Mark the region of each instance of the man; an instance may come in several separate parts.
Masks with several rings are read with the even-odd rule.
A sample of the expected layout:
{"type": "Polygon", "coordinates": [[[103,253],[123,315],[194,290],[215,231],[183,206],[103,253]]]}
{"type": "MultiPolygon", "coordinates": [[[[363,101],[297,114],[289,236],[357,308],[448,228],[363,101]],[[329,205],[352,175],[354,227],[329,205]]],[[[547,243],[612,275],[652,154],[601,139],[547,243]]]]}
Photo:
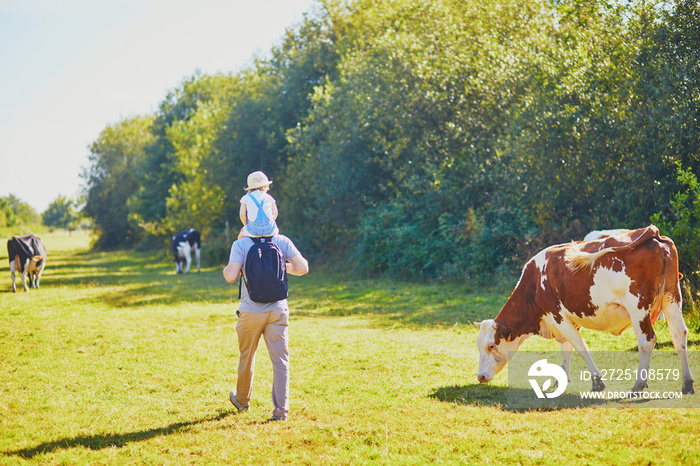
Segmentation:
{"type": "MultiPolygon", "coordinates": [[[[238,312],[239,320],[236,328],[240,351],[237,384],[236,390],[230,392],[230,400],[239,412],[247,411],[252,393],[252,385],[255,355],[260,337],[264,337],[273,367],[272,399],[274,410],[270,421],[286,421],[288,412],[289,370],[288,329],[289,309],[287,299],[265,304],[252,301],[244,284],[241,288],[240,306],[238,312]]],[[[290,239],[283,235],[275,235],[271,241],[279,247],[286,264],[286,273],[300,276],[309,272],[308,262],[301,254],[290,239]]],[[[229,262],[223,272],[224,277],[229,284],[235,282],[244,271],[248,252],[255,242],[248,236],[234,242],[231,248],[229,262]]]]}

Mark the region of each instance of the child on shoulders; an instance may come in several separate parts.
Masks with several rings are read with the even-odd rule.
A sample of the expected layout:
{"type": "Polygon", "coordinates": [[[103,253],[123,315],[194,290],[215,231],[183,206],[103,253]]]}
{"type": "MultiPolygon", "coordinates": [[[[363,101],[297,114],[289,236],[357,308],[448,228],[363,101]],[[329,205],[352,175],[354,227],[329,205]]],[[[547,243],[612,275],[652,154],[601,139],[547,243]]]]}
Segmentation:
{"type": "Polygon", "coordinates": [[[278,213],[276,201],[272,196],[268,194],[269,187],[273,182],[261,171],[257,171],[250,174],[247,179],[248,186],[244,189],[248,192],[240,199],[241,205],[239,215],[241,220],[244,225],[238,237],[240,239],[246,236],[250,237],[273,236],[278,234],[279,230],[276,224],[276,220],[278,213]]]}

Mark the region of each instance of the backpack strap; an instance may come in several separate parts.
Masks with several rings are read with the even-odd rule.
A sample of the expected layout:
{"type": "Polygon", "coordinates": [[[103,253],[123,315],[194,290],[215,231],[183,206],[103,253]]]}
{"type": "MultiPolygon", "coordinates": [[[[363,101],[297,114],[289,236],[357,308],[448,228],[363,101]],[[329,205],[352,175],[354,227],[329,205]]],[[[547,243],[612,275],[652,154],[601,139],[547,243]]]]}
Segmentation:
{"type": "MultiPolygon", "coordinates": [[[[245,270],[245,264],[243,264],[241,272],[241,278],[239,282],[239,293],[238,297],[239,301],[240,301],[242,293],[242,285],[245,279],[244,268],[245,270]]],[[[253,244],[257,243],[259,244],[261,242],[259,237],[248,237],[255,243],[253,244]]],[[[251,199],[252,197],[255,202],[255,200],[251,195],[251,199]]]]}

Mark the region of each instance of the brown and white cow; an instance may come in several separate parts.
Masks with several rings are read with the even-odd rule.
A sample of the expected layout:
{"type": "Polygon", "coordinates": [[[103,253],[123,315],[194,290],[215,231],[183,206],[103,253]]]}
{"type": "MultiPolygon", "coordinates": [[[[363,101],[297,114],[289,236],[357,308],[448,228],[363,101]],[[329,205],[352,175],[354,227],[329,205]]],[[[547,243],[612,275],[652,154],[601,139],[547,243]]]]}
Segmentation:
{"type": "Polygon", "coordinates": [[[682,393],[694,393],[693,379],[688,362],[687,347],[687,330],[681,311],[682,303],[677,251],[671,239],[661,236],[654,225],[644,228],[625,232],[598,240],[557,245],[545,249],[528,261],[514,290],[495,319],[476,324],[480,329],[477,340],[480,357],[477,377],[480,382],[489,382],[507,363],[510,355],[517,350],[524,340],[533,335],[559,341],[564,359],[562,366],[569,376],[570,358],[574,348],[584,360],[591,374],[594,392],[603,389],[602,375],[592,359],[589,350],[578,329],[582,327],[618,335],[631,326],[636,333],[640,357],[638,377],[632,391],[640,391],[647,387],[646,377],[656,339],[653,326],[661,311],[665,315],[675,348],[682,361],[682,393]]]}
{"type": "Polygon", "coordinates": [[[625,229],[612,229],[608,230],[595,230],[590,232],[584,237],[583,241],[589,241],[606,238],[610,236],[613,236],[629,232],[631,230],[625,229]]]}

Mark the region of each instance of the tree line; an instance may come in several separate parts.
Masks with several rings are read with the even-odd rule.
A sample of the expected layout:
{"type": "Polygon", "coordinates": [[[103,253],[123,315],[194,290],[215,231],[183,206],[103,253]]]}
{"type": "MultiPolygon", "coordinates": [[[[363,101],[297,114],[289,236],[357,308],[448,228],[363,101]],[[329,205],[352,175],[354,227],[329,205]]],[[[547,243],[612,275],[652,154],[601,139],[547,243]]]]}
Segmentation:
{"type": "Polygon", "coordinates": [[[167,93],[154,114],[129,117],[105,128],[90,146],[89,164],[83,172],[85,204],[82,212],[93,219],[98,236],[96,247],[103,249],[163,244],[176,230],[193,227],[203,232],[211,259],[226,261],[226,229],[237,235],[239,202],[249,172],[262,169],[274,182],[271,192],[279,204],[278,226],[313,260],[337,263],[365,274],[431,278],[486,277],[519,270],[525,259],[544,246],[581,238],[592,229],[643,227],[653,222],[678,243],[683,271],[696,270],[700,232],[700,10],[696,1],[520,0],[319,0],[300,22],[291,26],[268,54],[235,73],[211,75],[196,73],[167,93]]]}
{"type": "Polygon", "coordinates": [[[13,235],[34,232],[36,227],[43,225],[51,229],[55,228],[71,230],[89,227],[89,222],[82,218],[78,201],[59,194],[56,199],[40,214],[31,206],[13,194],[0,198],[0,227],[4,232],[13,235]]]}

